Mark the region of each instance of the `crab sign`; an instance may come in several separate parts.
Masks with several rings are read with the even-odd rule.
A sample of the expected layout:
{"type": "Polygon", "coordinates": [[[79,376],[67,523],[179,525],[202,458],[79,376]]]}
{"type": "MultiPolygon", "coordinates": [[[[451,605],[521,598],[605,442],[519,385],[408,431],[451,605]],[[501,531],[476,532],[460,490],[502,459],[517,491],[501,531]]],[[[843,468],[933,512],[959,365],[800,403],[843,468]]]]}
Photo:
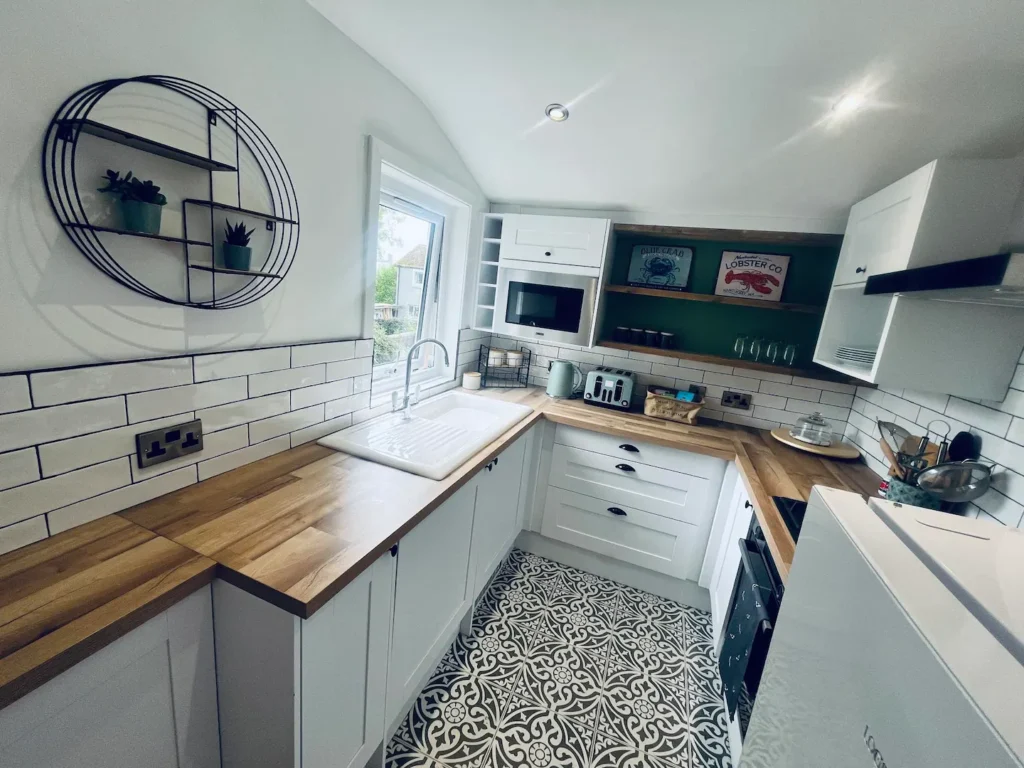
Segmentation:
{"type": "Polygon", "coordinates": [[[772,293],[772,289],[767,286],[768,282],[777,287],[781,285],[780,281],[776,278],[770,275],[756,272],[736,272],[730,269],[726,274],[724,282],[728,284],[736,282],[743,284],[745,292],[753,291],[764,295],[772,293]]]}

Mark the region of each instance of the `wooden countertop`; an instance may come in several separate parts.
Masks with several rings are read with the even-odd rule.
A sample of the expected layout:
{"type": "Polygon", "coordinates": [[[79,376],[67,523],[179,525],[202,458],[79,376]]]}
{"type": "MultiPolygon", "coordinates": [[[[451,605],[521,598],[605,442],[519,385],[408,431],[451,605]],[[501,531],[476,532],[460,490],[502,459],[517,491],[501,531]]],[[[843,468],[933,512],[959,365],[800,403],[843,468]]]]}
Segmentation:
{"type": "Polygon", "coordinates": [[[873,494],[880,480],[861,462],[838,462],[803,453],[774,441],[767,432],[722,426],[690,426],[586,406],[580,401],[552,400],[537,388],[479,392],[533,407],[535,411],[440,482],[430,480],[311,444],[284,452],[0,557],[0,707],[5,706],[217,577],[228,581],[300,617],[308,618],[512,442],[541,419],[731,460],[735,459],[783,579],[787,578],[795,546],[770,496],[777,495],[806,499],[814,484],[873,494]]]}

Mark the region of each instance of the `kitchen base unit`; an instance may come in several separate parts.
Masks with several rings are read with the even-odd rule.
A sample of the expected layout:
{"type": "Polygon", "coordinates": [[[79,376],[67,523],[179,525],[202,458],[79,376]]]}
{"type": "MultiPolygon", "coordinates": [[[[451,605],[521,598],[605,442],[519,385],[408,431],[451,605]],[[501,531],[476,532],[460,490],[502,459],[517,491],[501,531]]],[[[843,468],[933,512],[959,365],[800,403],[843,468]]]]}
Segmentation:
{"type": "Polygon", "coordinates": [[[308,619],[301,619],[223,581],[214,582],[218,682],[224,768],[321,768],[362,768],[383,742],[387,656],[396,559],[386,553],[308,619]]]}
{"type": "Polygon", "coordinates": [[[71,766],[78,768],[111,768],[115,766],[145,766],[149,768],[216,768],[221,765],[220,754],[211,591],[208,585],[0,711],[0,767],[71,766]]]}

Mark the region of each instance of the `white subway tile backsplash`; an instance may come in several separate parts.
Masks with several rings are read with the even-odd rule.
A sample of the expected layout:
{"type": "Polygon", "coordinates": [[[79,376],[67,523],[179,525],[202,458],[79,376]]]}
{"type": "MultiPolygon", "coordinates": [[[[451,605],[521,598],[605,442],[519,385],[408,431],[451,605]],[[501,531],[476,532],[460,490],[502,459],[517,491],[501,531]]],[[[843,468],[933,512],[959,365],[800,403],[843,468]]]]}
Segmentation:
{"type": "Polygon", "coordinates": [[[247,396],[247,379],[242,377],[212,381],[167,389],[160,389],[127,396],[129,423],[154,420],[168,415],[208,408],[226,403],[245,400],[247,396]]]}
{"type": "Polygon", "coordinates": [[[284,369],[290,366],[291,356],[289,347],[272,348],[240,351],[195,356],[194,360],[195,382],[201,382],[257,374],[284,369]]]}
{"type": "Polygon", "coordinates": [[[191,357],[93,366],[36,373],[30,374],[30,384],[35,407],[48,406],[189,384],[193,382],[191,357]]]}
{"type": "Polygon", "coordinates": [[[119,426],[126,424],[124,397],[113,397],[80,403],[42,408],[0,415],[0,451],[7,451],[119,426]]]}
{"type": "Polygon", "coordinates": [[[291,447],[294,448],[300,445],[314,441],[352,426],[353,414],[347,414],[306,428],[297,430],[291,433],[291,447]]]}
{"type": "MultiPolygon", "coordinates": [[[[598,366],[603,364],[603,356],[595,353],[566,347],[561,347],[558,352],[558,358],[568,360],[578,363],[598,366]]],[[[630,370],[635,370],[637,369],[629,367],[631,361],[627,358],[620,359],[616,358],[616,366],[630,370]]],[[[640,363],[641,372],[650,372],[651,364],[649,363],[640,363]]]]}
{"type": "Polygon", "coordinates": [[[1003,524],[1013,527],[1020,527],[1024,513],[1024,506],[1010,499],[994,489],[989,489],[984,495],[977,499],[973,503],[1003,524]]]}
{"type": "Polygon", "coordinates": [[[195,483],[197,478],[196,467],[193,465],[80,502],[51,512],[47,515],[51,536],[110,514],[121,511],[195,483]]]}
{"type": "Polygon", "coordinates": [[[970,424],[990,433],[1000,436],[1006,435],[1012,419],[1009,414],[980,405],[955,397],[951,397],[947,406],[945,413],[954,418],[970,424]]]}
{"type": "Polygon", "coordinates": [[[678,366],[678,359],[667,357],[663,355],[659,355],[634,351],[628,351],[628,358],[638,360],[649,362],[653,364],[658,364],[674,366],[678,366]]]}
{"type": "Polygon", "coordinates": [[[249,424],[250,443],[254,444],[314,425],[324,420],[324,404],[320,403],[300,410],[296,410],[263,420],[253,422],[249,424]]]}
{"type": "Polygon", "coordinates": [[[291,367],[300,367],[349,359],[356,356],[356,341],[340,341],[296,346],[291,347],[291,367]]]}
{"type": "Polygon", "coordinates": [[[0,377],[0,414],[9,413],[28,409],[32,406],[28,383],[28,377],[24,375],[8,375],[0,377]]]}
{"type": "Polygon", "coordinates": [[[351,395],[353,391],[353,379],[348,378],[300,390],[292,391],[291,396],[291,410],[297,410],[305,408],[331,400],[335,400],[351,395]]]}
{"type": "Polygon", "coordinates": [[[355,357],[372,357],[374,344],[373,339],[360,339],[355,341],[355,357]]]}
{"type": "Polygon", "coordinates": [[[687,366],[684,361],[677,370],[675,374],[676,377],[683,378],[693,382],[703,382],[705,371],[700,369],[687,366]]]}
{"type": "MultiPolygon", "coordinates": [[[[628,358],[630,355],[629,351],[613,348],[604,347],[599,345],[595,345],[587,350],[605,357],[619,357],[628,358]]],[[[547,354],[550,356],[556,356],[557,353],[544,352],[541,354],[547,354]]],[[[557,349],[557,347],[552,347],[551,349],[557,349]]],[[[611,365],[611,363],[606,363],[607,365],[611,365]]]]}
{"type": "Polygon", "coordinates": [[[0,492],[0,525],[8,525],[106,492],[131,483],[131,475],[127,457],[112,461],[0,492]]]}
{"type": "Polygon", "coordinates": [[[124,456],[134,456],[136,452],[136,434],[192,420],[195,416],[191,411],[164,418],[76,437],[39,446],[39,456],[44,476],[48,477],[124,456]]]}
{"type": "Polygon", "coordinates": [[[1010,389],[1002,402],[997,406],[1001,411],[1012,414],[1018,417],[1024,417],[1024,392],[1014,389],[1010,389]]]}
{"type": "MultiPolygon", "coordinates": [[[[689,359],[683,359],[680,363],[681,366],[719,373],[730,374],[734,372],[734,368],[730,366],[689,359]]],[[[736,369],[736,371],[741,373],[747,371],[747,369],[741,368],[736,369]]]]}
{"type": "Polygon", "coordinates": [[[351,360],[331,363],[327,364],[326,369],[326,381],[330,382],[341,379],[372,374],[372,358],[363,358],[355,358],[351,360]]]}
{"type": "Polygon", "coordinates": [[[856,397],[863,399],[876,405],[881,406],[885,395],[881,390],[868,387],[856,387],[856,397]]]}
{"type": "Polygon", "coordinates": [[[992,475],[991,487],[1018,503],[1024,504],[1024,475],[1018,473],[1002,467],[992,475]]]}
{"type": "Polygon", "coordinates": [[[791,425],[796,423],[801,416],[799,413],[760,406],[754,406],[752,413],[754,417],[769,422],[773,422],[773,427],[782,424],[786,424],[791,425]]]}
{"type": "Polygon", "coordinates": [[[243,448],[249,445],[249,426],[244,424],[239,426],[223,430],[204,436],[203,447],[202,451],[187,455],[145,468],[139,468],[135,459],[131,459],[132,478],[135,483],[173,471],[225,453],[243,448]]]}
{"type": "Polygon", "coordinates": [[[326,368],[324,364],[316,365],[258,374],[249,376],[249,389],[248,393],[250,398],[321,384],[326,381],[326,368]]]}
{"type": "Polygon", "coordinates": [[[822,391],[821,395],[820,402],[826,404],[840,406],[848,408],[852,405],[854,398],[854,394],[846,394],[827,391],[822,391]]]}
{"type": "Polygon", "coordinates": [[[667,365],[656,362],[652,364],[652,375],[673,378],[673,379],[679,376],[680,370],[677,365],[667,365]]]}
{"type": "Polygon", "coordinates": [[[982,457],[1002,466],[1010,469],[1019,474],[1024,474],[1024,447],[993,435],[981,433],[981,453],[982,457]]]}
{"type": "MultiPolygon", "coordinates": [[[[369,374],[356,377],[353,380],[353,392],[356,393],[370,391],[372,380],[372,376],[369,374]]],[[[475,366],[471,366],[465,370],[475,370],[475,366]]],[[[461,377],[462,370],[458,374],[461,377]]]]}
{"type": "Polygon", "coordinates": [[[789,384],[793,383],[793,376],[766,371],[757,371],[740,368],[735,368],[733,372],[741,375],[745,372],[761,380],[777,382],[778,383],[789,384]]]}
{"type": "MultiPolygon", "coordinates": [[[[369,408],[370,404],[370,392],[356,394],[326,403],[324,419],[329,420],[365,408],[369,408]]],[[[381,412],[386,413],[390,408],[390,403],[386,403],[381,406],[382,410],[381,412]]]]}
{"type": "Polygon", "coordinates": [[[198,466],[199,480],[203,481],[209,478],[284,451],[290,448],[290,436],[284,435],[202,462],[198,466]]]}
{"type": "Polygon", "coordinates": [[[17,451],[0,454],[0,491],[8,489],[40,479],[38,459],[34,448],[28,448],[17,451]]]}
{"type": "Polygon", "coordinates": [[[920,406],[914,403],[885,392],[882,402],[882,407],[891,412],[911,421],[916,421],[920,412],[920,406]]]}
{"type": "Polygon", "coordinates": [[[744,391],[753,392],[757,391],[760,383],[762,387],[764,384],[757,379],[713,372],[706,372],[704,378],[704,383],[708,385],[718,385],[730,389],[739,389],[744,391]]]}
{"type": "Polygon", "coordinates": [[[944,412],[949,400],[949,395],[918,391],[906,389],[903,394],[903,398],[940,413],[944,412]]]}
{"type": "Polygon", "coordinates": [[[800,400],[792,399],[787,402],[786,410],[801,414],[811,414],[817,412],[829,419],[834,420],[840,420],[844,422],[848,420],[850,415],[850,409],[846,408],[819,403],[813,403],[800,400]]]}
{"type": "Polygon", "coordinates": [[[1007,435],[1007,439],[1016,443],[1024,445],[1024,419],[1015,417],[1012,421],[1007,435]]]}
{"type": "Polygon", "coordinates": [[[196,418],[203,420],[204,435],[223,429],[284,413],[290,410],[290,393],[283,392],[196,411],[196,418]]]}
{"type": "Polygon", "coordinates": [[[789,398],[794,398],[818,403],[821,393],[820,389],[814,389],[802,386],[782,384],[769,381],[761,381],[759,391],[789,398]]]}
{"type": "Polygon", "coordinates": [[[830,381],[794,376],[792,384],[823,390],[827,390],[840,393],[853,394],[859,389],[854,385],[830,381]]]}
{"type": "Polygon", "coordinates": [[[35,517],[0,529],[0,555],[42,540],[48,537],[45,515],[35,517]]]}
{"type": "Polygon", "coordinates": [[[1010,383],[1010,387],[1019,390],[1024,390],[1024,364],[1018,364],[1016,368],[1015,373],[1010,383]]]}
{"type": "Polygon", "coordinates": [[[772,429],[779,426],[779,421],[773,420],[762,419],[738,414],[730,412],[724,412],[722,415],[722,421],[729,423],[742,425],[759,429],[772,429]]]}

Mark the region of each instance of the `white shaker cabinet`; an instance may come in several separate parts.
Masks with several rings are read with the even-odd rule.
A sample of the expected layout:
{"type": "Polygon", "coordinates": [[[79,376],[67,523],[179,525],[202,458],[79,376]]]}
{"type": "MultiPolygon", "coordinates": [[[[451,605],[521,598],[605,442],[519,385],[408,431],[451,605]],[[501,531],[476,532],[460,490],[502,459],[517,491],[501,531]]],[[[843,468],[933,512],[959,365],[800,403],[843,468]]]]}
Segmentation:
{"type": "Polygon", "coordinates": [[[514,214],[505,214],[502,223],[500,243],[500,261],[509,260],[592,268],[598,270],[603,266],[610,230],[610,220],[597,218],[514,214]]]}
{"type": "Polygon", "coordinates": [[[746,489],[733,464],[727,475],[727,482],[733,483],[731,492],[723,492],[718,508],[712,534],[713,545],[709,547],[702,572],[701,583],[707,586],[710,593],[713,637],[717,649],[721,644],[721,633],[728,616],[735,584],[741,561],[741,554],[738,542],[747,536],[754,514],[753,506],[746,489]]]}
{"type": "Polygon", "coordinates": [[[394,598],[394,616],[388,666],[386,719],[390,733],[422,687],[458,630],[459,625],[470,606],[470,549],[478,478],[474,478],[456,492],[401,539],[398,551],[394,598]]]}
{"type": "Polygon", "coordinates": [[[214,586],[216,623],[217,663],[224,768],[299,768],[362,768],[383,741],[387,652],[396,559],[388,552],[358,576],[311,617],[304,620],[227,583],[218,580],[214,586]]]}
{"type": "Polygon", "coordinates": [[[216,768],[220,764],[211,587],[205,587],[0,711],[0,765],[4,768],[180,768],[216,768]]]}

